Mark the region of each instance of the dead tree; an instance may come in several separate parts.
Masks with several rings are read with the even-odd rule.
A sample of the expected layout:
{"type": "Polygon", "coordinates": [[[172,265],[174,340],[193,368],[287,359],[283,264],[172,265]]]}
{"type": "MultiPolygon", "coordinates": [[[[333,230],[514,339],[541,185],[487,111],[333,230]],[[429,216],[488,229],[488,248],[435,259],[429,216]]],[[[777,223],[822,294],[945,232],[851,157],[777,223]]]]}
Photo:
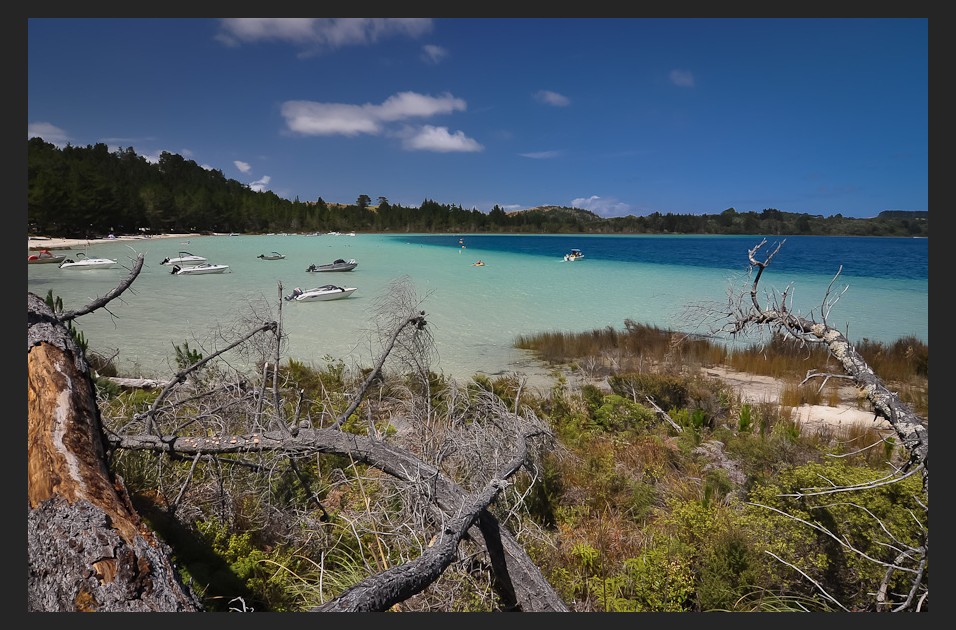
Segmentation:
{"type": "MultiPolygon", "coordinates": [[[[120,572],[111,583],[118,594],[94,592],[96,603],[87,610],[134,610],[122,595],[141,583],[166,578],[160,589],[156,584],[140,589],[163,597],[148,601],[151,610],[201,610],[201,606],[187,590],[179,587],[167,548],[142,526],[122,488],[122,480],[109,475],[108,454],[142,451],[222,465],[222,456],[247,457],[248,467],[256,467],[270,454],[290,461],[307,454],[338,454],[376,469],[412,489],[432,513],[432,522],[440,525],[434,541],[419,557],[371,576],[313,611],[383,611],[419,592],[439,578],[465,539],[486,552],[495,588],[504,609],[527,611],[564,611],[568,609],[514,537],[498,521],[488,508],[527,461],[530,441],[552,437],[540,422],[496,408],[490,422],[499,422],[508,439],[494,444],[509,456],[480,489],[463,488],[443,470],[379,434],[357,435],[342,428],[381,376],[385,358],[395,347],[401,334],[421,334],[427,324],[424,312],[409,313],[397,324],[374,368],[368,372],[343,412],[326,426],[317,428],[295,417],[291,421],[282,413],[276,377],[272,374],[274,410],[263,409],[267,369],[263,369],[263,389],[252,391],[252,426],[222,421],[214,437],[207,432],[193,434],[186,428],[199,419],[176,417],[176,395],[180,391],[193,409],[203,397],[218,395],[230,386],[204,390],[193,377],[216,356],[207,357],[170,377],[149,409],[134,415],[121,427],[102,427],[86,360],[64,327],[64,321],[92,308],[56,316],[36,295],[28,294],[28,349],[30,353],[31,441],[28,457],[31,480],[31,590],[68,591],[67,596],[38,600],[36,610],[76,610],[76,601],[97,574],[93,563],[103,563],[104,552],[91,559],[74,551],[69,563],[41,553],[41,523],[39,508],[56,507],[76,495],[55,476],[41,474],[53,466],[48,462],[61,444],[79,444],[63,455],[60,475],[75,474],[76,450],[93,473],[84,473],[81,488],[93,486],[87,479],[96,479],[99,501],[92,504],[105,514],[88,536],[96,538],[111,533],[109,524],[117,524],[141,554],[152,553],[136,564],[137,571],[120,572]],[[83,424],[61,422],[62,409],[56,405],[69,391],[82,390],[71,406],[83,424]],[[83,386],[45,376],[47,364],[64,365],[63,353],[73,363],[72,380],[83,386]],[[47,358],[48,345],[58,345],[66,350],[47,358]],[[107,488],[118,488],[111,502],[103,501],[107,488]],[[53,567],[68,566],[70,575],[57,574],[53,567]]],[[[86,534],[65,533],[57,556],[66,556],[77,542],[82,550],[86,534]]],[[[220,352],[225,352],[261,333],[271,332],[282,338],[274,322],[259,326],[220,352]]],[[[142,264],[142,259],[122,289],[128,288],[142,264]]],[[[221,418],[222,405],[209,415],[221,418]]],[[[109,295],[114,297],[122,292],[119,287],[109,295]]]]}
{"type": "MultiPolygon", "coordinates": [[[[829,312],[839,298],[828,290],[821,305],[818,316],[802,315],[792,309],[789,288],[779,295],[768,291],[766,304],[762,304],[758,295],[758,287],[763,274],[783,245],[783,240],[760,261],[755,255],[768,242],[764,239],[748,252],[751,267],[756,270],[748,294],[731,295],[728,309],[723,315],[725,324],[718,330],[734,335],[745,333],[754,328],[768,327],[801,344],[823,344],[830,355],[838,361],[846,374],[839,377],[848,377],[864,392],[876,415],[887,420],[907,452],[909,461],[892,476],[897,480],[912,474],[921,474],[925,496],[925,520],[916,519],[917,523],[924,522],[921,548],[905,550],[893,561],[888,563],[883,587],[877,595],[877,603],[880,610],[917,610],[928,598],[928,583],[924,583],[928,562],[928,447],[928,423],[883,383],[845,335],[828,323],[829,312]],[[896,604],[888,604],[885,586],[896,571],[913,575],[910,591],[896,604]]],[[[810,372],[808,379],[835,376],[810,372]]]]}
{"type": "MultiPolygon", "coordinates": [[[[28,293],[28,363],[28,611],[199,611],[200,603],[182,583],[169,559],[169,549],[144,524],[131,505],[122,480],[111,475],[104,456],[107,450],[89,368],[84,353],[64,325],[74,314],[59,319],[41,298],[28,293]]],[[[85,313],[101,307],[132,283],[144,263],[141,255],[126,280],[112,293],[86,308],[85,313]]]]}

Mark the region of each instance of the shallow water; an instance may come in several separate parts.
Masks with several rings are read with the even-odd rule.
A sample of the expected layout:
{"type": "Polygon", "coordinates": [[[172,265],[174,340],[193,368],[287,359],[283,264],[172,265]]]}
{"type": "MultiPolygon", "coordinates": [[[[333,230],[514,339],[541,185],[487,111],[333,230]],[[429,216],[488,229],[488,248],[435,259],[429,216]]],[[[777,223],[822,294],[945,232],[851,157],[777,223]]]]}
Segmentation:
{"type": "MultiPolygon", "coordinates": [[[[708,332],[701,320],[706,307],[726,305],[728,293],[751,283],[747,253],[762,237],[534,235],[302,235],[222,236],[191,237],[188,244],[174,239],[153,239],[93,244],[86,253],[90,256],[117,258],[126,268],[66,272],[55,265],[28,265],[28,289],[44,298],[51,289],[68,310],[79,308],[111,290],[125,276],[136,253],[147,254],[143,272],[122,299],[76,321],[94,349],[108,355],[118,351],[116,363],[124,374],[167,377],[175,356],[174,346],[185,343],[207,355],[252,326],[238,322],[251,311],[279,316],[288,338],[285,356],[322,367],[331,358],[366,367],[379,349],[376,312],[394,282],[406,281],[418,298],[437,348],[431,369],[456,378],[513,373],[547,373],[528,353],[512,347],[516,336],[546,331],[578,332],[607,327],[623,329],[625,319],[684,332],[708,332]],[[230,266],[230,273],[177,277],[159,262],[184,250],[230,266]],[[283,294],[328,283],[358,287],[350,298],[326,302],[294,303],[280,301],[280,282],[283,294]],[[359,264],[353,272],[307,273],[307,265],[327,263],[337,258],[355,258],[359,264]],[[565,262],[562,255],[572,247],[584,249],[585,260],[565,262]],[[276,250],[287,258],[270,262],[256,257],[276,250]],[[472,266],[478,258],[487,264],[472,266]]],[[[827,320],[854,340],[892,341],[910,335],[928,342],[928,240],[825,237],[789,237],[760,283],[764,290],[789,288],[793,308],[818,317],[828,286],[833,297],[849,286],[830,309],[827,320]]]]}

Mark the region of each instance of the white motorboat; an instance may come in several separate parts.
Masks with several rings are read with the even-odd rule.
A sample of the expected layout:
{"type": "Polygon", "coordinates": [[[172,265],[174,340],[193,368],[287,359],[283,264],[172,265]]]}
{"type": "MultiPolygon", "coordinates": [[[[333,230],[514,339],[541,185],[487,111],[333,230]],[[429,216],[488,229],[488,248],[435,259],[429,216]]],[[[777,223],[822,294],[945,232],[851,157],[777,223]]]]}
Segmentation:
{"type": "Polygon", "coordinates": [[[117,265],[117,261],[106,258],[89,258],[82,251],[76,254],[76,261],[70,258],[66,258],[60,263],[59,268],[64,269],[84,270],[89,269],[104,269],[111,268],[117,265]]]}
{"type": "Polygon", "coordinates": [[[326,272],[349,271],[353,270],[358,265],[355,259],[344,260],[340,258],[331,263],[320,265],[311,264],[306,270],[308,272],[326,272]]]}
{"type": "Polygon", "coordinates": [[[284,298],[288,301],[298,301],[302,302],[313,301],[326,301],[340,299],[348,297],[357,289],[353,287],[344,287],[333,285],[323,285],[323,286],[310,289],[304,291],[296,287],[291,294],[284,298]]]}
{"type": "Polygon", "coordinates": [[[564,259],[566,261],[575,261],[584,258],[584,255],[581,249],[571,249],[569,253],[565,254],[564,259]]]}
{"type": "Polygon", "coordinates": [[[66,256],[62,254],[54,254],[45,248],[35,253],[28,254],[28,258],[27,260],[28,264],[62,263],[66,258],[66,256]]]}
{"type": "Polygon", "coordinates": [[[171,273],[175,275],[193,275],[216,274],[223,273],[229,270],[229,266],[222,264],[200,263],[199,264],[183,266],[177,265],[173,266],[171,273]]]}
{"type": "Polygon", "coordinates": [[[264,260],[280,260],[285,258],[286,256],[278,252],[274,251],[269,254],[261,254],[256,257],[264,260]]]}
{"type": "Polygon", "coordinates": [[[177,265],[182,266],[199,264],[207,261],[207,258],[189,253],[190,252],[180,251],[178,257],[171,258],[167,257],[159,264],[166,266],[173,266],[177,265]]]}

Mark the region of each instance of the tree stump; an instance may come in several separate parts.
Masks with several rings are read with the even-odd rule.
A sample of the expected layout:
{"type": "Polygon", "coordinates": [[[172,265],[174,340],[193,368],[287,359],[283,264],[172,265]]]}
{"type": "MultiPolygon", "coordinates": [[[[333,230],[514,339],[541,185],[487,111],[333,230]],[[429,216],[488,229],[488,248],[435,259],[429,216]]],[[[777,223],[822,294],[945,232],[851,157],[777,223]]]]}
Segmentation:
{"type": "Polygon", "coordinates": [[[100,612],[139,611],[171,612],[202,611],[201,602],[180,580],[171,561],[168,547],[145,525],[130,502],[122,479],[111,474],[106,463],[107,450],[93,383],[86,358],[69,331],[42,299],[28,292],[28,611],[68,612],[75,611],[100,612]]]}

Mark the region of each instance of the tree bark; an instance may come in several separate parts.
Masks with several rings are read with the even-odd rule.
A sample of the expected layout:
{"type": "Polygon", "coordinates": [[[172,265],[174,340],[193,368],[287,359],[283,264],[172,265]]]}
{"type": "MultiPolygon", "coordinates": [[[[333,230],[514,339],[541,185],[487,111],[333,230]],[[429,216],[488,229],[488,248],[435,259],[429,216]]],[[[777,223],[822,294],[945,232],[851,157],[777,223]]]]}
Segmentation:
{"type": "Polygon", "coordinates": [[[123,480],[111,476],[106,463],[106,447],[93,383],[85,356],[63,323],[40,297],[28,292],[28,384],[28,611],[146,611],[173,612],[202,610],[199,600],[180,580],[170,561],[170,550],[144,524],[129,501],[123,480]]]}

